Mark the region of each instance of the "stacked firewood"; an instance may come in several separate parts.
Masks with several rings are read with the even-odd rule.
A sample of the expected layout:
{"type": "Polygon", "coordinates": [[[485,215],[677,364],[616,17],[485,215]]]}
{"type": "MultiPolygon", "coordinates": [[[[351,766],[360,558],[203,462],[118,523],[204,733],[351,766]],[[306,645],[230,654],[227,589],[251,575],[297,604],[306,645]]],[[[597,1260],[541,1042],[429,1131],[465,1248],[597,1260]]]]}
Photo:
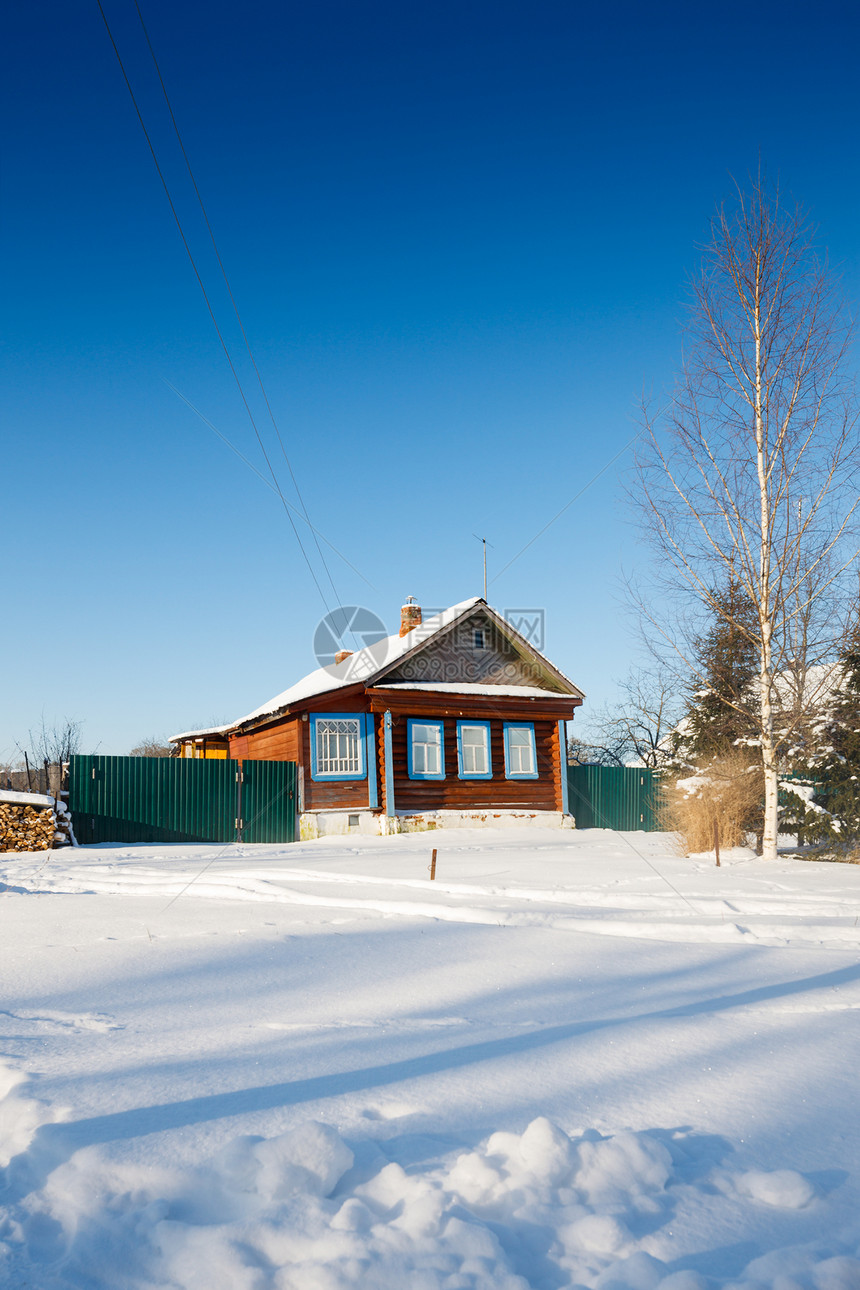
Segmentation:
{"type": "Polygon", "coordinates": [[[34,805],[0,800],[0,852],[19,852],[42,850],[68,845],[72,842],[71,818],[65,805],[61,802],[54,807],[40,804],[34,805]]]}

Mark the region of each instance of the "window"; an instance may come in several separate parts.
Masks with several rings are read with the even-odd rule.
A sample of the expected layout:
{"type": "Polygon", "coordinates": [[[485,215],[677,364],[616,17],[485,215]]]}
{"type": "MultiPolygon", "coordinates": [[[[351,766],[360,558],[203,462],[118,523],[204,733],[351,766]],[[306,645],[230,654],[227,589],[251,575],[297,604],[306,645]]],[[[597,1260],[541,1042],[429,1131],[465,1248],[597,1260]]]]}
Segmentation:
{"type": "Polygon", "coordinates": [[[407,719],[407,757],[409,777],[413,779],[445,779],[443,723],[439,721],[428,722],[416,719],[407,719]]]}
{"type": "Polygon", "coordinates": [[[488,779],[492,777],[490,742],[490,722],[477,721],[471,722],[459,721],[457,728],[459,777],[470,779],[488,779]]]}
{"type": "Polygon", "coordinates": [[[505,764],[506,778],[538,778],[536,755],[534,728],[532,723],[505,723],[504,730],[505,764]]]}
{"type": "Polygon", "coordinates": [[[474,631],[474,648],[483,650],[485,647],[485,634],[483,629],[477,628],[474,631]]]}
{"type": "Polygon", "coordinates": [[[364,738],[364,715],[327,713],[311,716],[311,769],[312,779],[360,779],[365,777],[364,738]]]}

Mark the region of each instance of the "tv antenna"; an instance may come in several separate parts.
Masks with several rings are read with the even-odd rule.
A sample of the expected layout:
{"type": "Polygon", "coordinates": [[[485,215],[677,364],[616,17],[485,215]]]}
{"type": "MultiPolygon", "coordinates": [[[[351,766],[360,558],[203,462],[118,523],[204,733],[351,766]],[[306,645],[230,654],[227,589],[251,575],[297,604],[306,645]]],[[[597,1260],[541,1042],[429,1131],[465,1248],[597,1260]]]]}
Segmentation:
{"type": "Polygon", "coordinates": [[[493,544],[489,544],[486,538],[473,533],[474,538],[482,543],[483,549],[483,597],[486,602],[488,589],[487,578],[487,545],[493,548],[493,544]]]}

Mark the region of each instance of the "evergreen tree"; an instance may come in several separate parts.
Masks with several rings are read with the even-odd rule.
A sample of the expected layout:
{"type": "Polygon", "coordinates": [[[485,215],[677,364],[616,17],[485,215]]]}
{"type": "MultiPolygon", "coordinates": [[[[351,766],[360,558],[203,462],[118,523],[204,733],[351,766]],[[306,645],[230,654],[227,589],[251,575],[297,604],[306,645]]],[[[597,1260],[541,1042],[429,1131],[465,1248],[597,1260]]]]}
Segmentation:
{"type": "Polygon", "coordinates": [[[690,697],[683,738],[683,749],[689,760],[698,763],[753,739],[756,732],[754,683],[758,670],[757,622],[752,604],[733,577],[724,589],[713,594],[715,608],[710,626],[696,641],[697,685],[690,697]]]}
{"type": "Polygon", "coordinates": [[[817,814],[807,828],[807,836],[817,836],[819,840],[833,842],[839,850],[855,850],[860,844],[860,621],[852,629],[840,657],[840,678],[838,687],[835,691],[821,733],[820,749],[814,771],[817,789],[812,801],[829,813],[829,817],[817,814]]]}

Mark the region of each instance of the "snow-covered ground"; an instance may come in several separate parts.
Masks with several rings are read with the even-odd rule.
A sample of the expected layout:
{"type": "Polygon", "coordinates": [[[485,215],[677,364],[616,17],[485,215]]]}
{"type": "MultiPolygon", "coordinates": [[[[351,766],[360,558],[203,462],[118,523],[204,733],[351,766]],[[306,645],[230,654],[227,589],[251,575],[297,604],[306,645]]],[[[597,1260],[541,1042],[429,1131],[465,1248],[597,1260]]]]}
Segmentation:
{"type": "Polygon", "coordinates": [[[860,1139],[857,1084],[860,1067],[860,867],[727,855],[720,870],[707,858],[681,859],[662,835],[500,831],[318,841],[294,846],[109,846],[0,858],[3,993],[0,1054],[0,1284],[5,1288],[139,1290],[563,1290],[704,1290],[860,1290],[860,1139]],[[427,880],[432,845],[438,848],[437,882],[427,880]]]}

